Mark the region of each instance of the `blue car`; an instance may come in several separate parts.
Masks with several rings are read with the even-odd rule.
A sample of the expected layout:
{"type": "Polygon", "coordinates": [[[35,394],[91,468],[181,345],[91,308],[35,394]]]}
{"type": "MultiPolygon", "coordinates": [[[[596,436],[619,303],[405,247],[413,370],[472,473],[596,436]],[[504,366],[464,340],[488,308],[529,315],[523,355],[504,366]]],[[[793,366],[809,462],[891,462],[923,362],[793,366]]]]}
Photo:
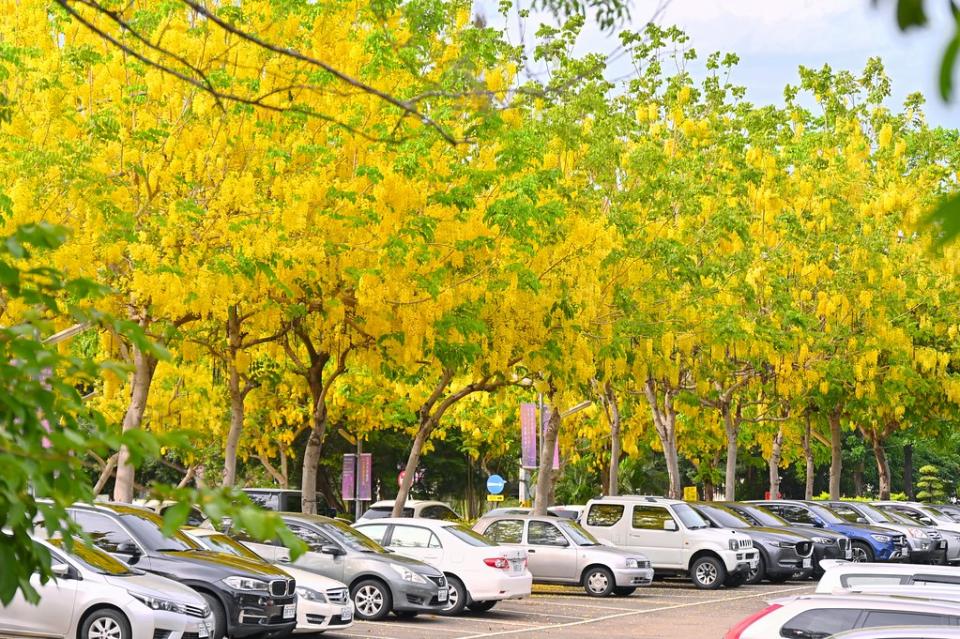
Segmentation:
{"type": "Polygon", "coordinates": [[[898,531],[878,526],[848,522],[822,504],[811,502],[791,500],[760,500],[752,502],[764,507],[794,524],[826,529],[845,535],[851,539],[852,551],[852,562],[901,562],[909,559],[909,548],[905,536],[898,531]]]}

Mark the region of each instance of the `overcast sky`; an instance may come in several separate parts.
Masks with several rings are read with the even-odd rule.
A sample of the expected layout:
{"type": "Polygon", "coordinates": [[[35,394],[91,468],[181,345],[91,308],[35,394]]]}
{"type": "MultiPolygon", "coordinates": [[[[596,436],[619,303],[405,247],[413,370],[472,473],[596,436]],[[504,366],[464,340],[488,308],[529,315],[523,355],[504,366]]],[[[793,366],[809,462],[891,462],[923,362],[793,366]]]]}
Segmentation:
{"type": "MultiPolygon", "coordinates": [[[[691,44],[702,58],[714,50],[737,53],[742,61],[731,80],[748,88],[748,100],[761,104],[781,104],[784,84],[797,84],[797,68],[801,65],[819,67],[826,63],[835,69],[861,70],[868,57],[880,55],[892,80],[894,93],[891,108],[897,108],[909,92],[920,91],[927,97],[926,113],[931,124],[960,127],[960,100],[944,105],[938,95],[936,81],[941,53],[949,37],[949,19],[944,2],[926,2],[932,14],[931,27],[906,35],[898,32],[893,15],[894,0],[881,0],[875,9],[871,0],[672,0],[657,21],[663,26],[676,24],[691,36],[691,44]]],[[[615,34],[603,34],[593,27],[588,27],[582,39],[582,50],[609,52],[618,44],[615,34]]],[[[657,5],[656,0],[632,0],[632,17],[636,29],[646,21],[657,5]]],[[[535,32],[537,18],[530,18],[526,28],[527,34],[535,32]]],[[[517,36],[516,15],[509,22],[510,31],[517,36]]],[[[478,0],[482,7],[492,7],[492,0],[478,0]]],[[[488,8],[482,12],[490,19],[495,10],[488,8]]]]}

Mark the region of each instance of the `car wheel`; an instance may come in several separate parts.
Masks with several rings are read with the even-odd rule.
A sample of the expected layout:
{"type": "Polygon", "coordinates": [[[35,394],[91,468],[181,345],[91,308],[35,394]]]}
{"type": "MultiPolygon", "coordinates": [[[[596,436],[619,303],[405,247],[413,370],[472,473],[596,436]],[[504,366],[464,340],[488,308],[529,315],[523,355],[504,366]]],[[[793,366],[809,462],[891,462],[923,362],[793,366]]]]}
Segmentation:
{"type": "Polygon", "coordinates": [[[605,597],[611,595],[616,585],[614,577],[610,570],[601,566],[595,566],[587,569],[583,575],[582,584],[588,595],[596,597],[605,597]]]}
{"type": "Polygon", "coordinates": [[[763,555],[761,554],[758,559],[757,567],[749,570],[746,580],[746,584],[754,585],[759,584],[764,578],[766,573],[765,560],[763,555]]]}
{"type": "Polygon", "coordinates": [[[448,586],[448,597],[446,607],[441,610],[440,614],[448,616],[458,615],[462,612],[467,603],[468,595],[464,585],[461,580],[454,576],[448,574],[447,578],[448,586]]]}
{"type": "Polygon", "coordinates": [[[130,625],[126,617],[118,611],[110,609],[103,609],[92,612],[83,622],[80,633],[80,639],[131,639],[132,633],[130,625]]]}
{"type": "Polygon", "coordinates": [[[491,610],[499,602],[496,600],[490,600],[486,601],[473,601],[467,604],[467,606],[471,611],[478,612],[485,612],[491,610]]]}
{"type": "Polygon", "coordinates": [[[717,557],[709,556],[702,556],[695,560],[691,566],[690,571],[692,580],[698,588],[710,590],[717,589],[723,584],[726,579],[726,570],[724,565],[717,557]]]}
{"type": "Polygon", "coordinates": [[[862,563],[864,562],[869,563],[874,561],[874,553],[868,544],[860,541],[854,541],[852,544],[852,556],[851,561],[857,563],[862,563]]]}
{"type": "Polygon", "coordinates": [[[383,582],[372,579],[368,579],[359,582],[352,588],[351,595],[355,606],[356,616],[363,620],[381,620],[389,614],[392,608],[392,597],[389,589],[383,582]]]}
{"type": "Polygon", "coordinates": [[[613,593],[616,596],[620,597],[624,597],[632,595],[637,589],[636,587],[615,587],[613,593]]]}
{"type": "Polygon", "coordinates": [[[223,639],[227,633],[225,612],[221,603],[215,596],[208,593],[198,592],[211,610],[213,619],[214,627],[210,629],[210,639],[223,639]]]}

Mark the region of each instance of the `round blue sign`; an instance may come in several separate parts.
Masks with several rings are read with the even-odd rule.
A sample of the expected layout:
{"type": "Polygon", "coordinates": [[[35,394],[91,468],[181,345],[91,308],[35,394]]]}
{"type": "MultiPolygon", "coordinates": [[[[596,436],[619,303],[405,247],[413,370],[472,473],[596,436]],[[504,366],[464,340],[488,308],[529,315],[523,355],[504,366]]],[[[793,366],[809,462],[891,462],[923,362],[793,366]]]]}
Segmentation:
{"type": "Polygon", "coordinates": [[[503,492],[505,485],[505,480],[500,476],[495,474],[488,477],[486,485],[489,493],[496,495],[500,494],[503,492]]]}

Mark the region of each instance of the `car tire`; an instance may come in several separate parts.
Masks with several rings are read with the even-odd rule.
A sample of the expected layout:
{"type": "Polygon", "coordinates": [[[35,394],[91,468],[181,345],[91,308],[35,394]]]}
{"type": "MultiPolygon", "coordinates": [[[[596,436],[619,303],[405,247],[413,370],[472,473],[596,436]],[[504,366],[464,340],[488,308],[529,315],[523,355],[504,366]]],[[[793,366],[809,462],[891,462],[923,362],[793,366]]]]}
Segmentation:
{"type": "Polygon", "coordinates": [[[745,581],[748,585],[755,585],[760,584],[766,575],[766,561],[762,553],[760,554],[756,570],[749,572],[745,581]]]}
{"type": "Polygon", "coordinates": [[[351,590],[351,598],[354,602],[356,618],[366,621],[376,621],[384,619],[391,611],[393,602],[389,587],[381,581],[374,579],[366,579],[356,583],[351,590]]]}
{"type": "Polygon", "coordinates": [[[211,594],[203,592],[199,592],[200,596],[204,599],[211,612],[214,622],[214,626],[211,630],[209,639],[223,639],[227,633],[226,615],[223,606],[217,597],[211,594]]]}
{"type": "Polygon", "coordinates": [[[720,588],[726,579],[727,573],[724,564],[716,557],[709,555],[705,555],[698,558],[691,564],[690,571],[690,577],[693,582],[699,589],[712,590],[720,588]]]}
{"type": "Polygon", "coordinates": [[[855,563],[858,562],[864,563],[862,562],[870,563],[874,561],[874,555],[873,551],[869,545],[861,541],[852,541],[852,556],[851,561],[855,563]]]}
{"type": "Polygon", "coordinates": [[[638,589],[635,587],[615,587],[613,592],[614,596],[622,597],[626,597],[631,595],[638,589]]]}
{"type": "Polygon", "coordinates": [[[452,616],[460,614],[466,606],[469,596],[463,582],[455,576],[451,575],[447,575],[448,589],[448,594],[447,607],[440,611],[440,614],[446,616],[452,616]]]}
{"type": "Polygon", "coordinates": [[[82,623],[78,639],[132,639],[132,630],[129,622],[125,615],[115,609],[99,609],[89,614],[82,623]]]}
{"type": "Polygon", "coordinates": [[[473,601],[467,604],[467,606],[471,611],[478,612],[486,612],[490,610],[495,607],[498,602],[497,600],[488,600],[486,601],[473,601]]]}
{"type": "Polygon", "coordinates": [[[582,584],[587,594],[594,597],[606,597],[611,595],[616,587],[615,578],[610,570],[602,566],[591,566],[583,573],[582,584]]]}

